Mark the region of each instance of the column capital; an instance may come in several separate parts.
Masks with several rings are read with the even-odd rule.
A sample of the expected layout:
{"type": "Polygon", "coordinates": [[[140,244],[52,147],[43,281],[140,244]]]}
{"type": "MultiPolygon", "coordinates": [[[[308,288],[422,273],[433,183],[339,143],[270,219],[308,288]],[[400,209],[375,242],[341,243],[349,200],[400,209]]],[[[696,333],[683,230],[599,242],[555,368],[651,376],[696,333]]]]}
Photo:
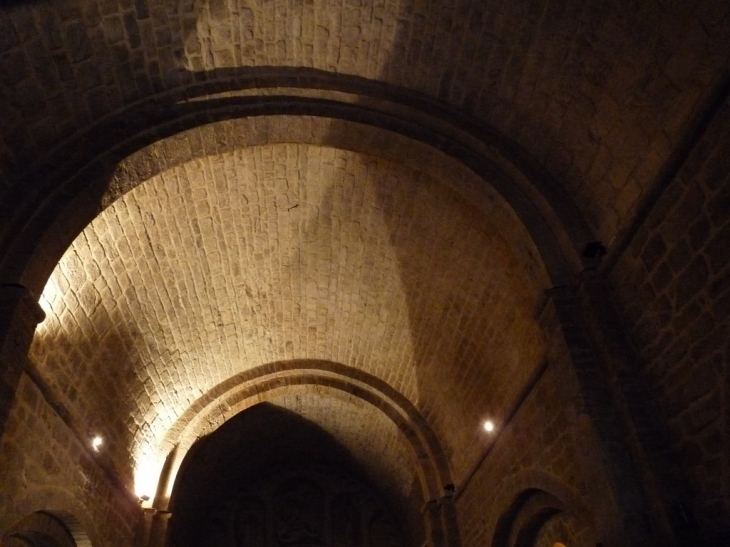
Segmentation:
{"type": "Polygon", "coordinates": [[[31,292],[23,285],[6,283],[0,285],[0,362],[11,360],[18,362],[24,359],[33,337],[37,325],[45,319],[45,313],[31,292]]]}
{"type": "Polygon", "coordinates": [[[14,283],[0,283],[0,317],[4,318],[6,309],[22,306],[25,312],[29,314],[29,320],[34,321],[36,325],[45,319],[46,315],[38,302],[38,298],[35,297],[28,288],[20,284],[14,283]]]}

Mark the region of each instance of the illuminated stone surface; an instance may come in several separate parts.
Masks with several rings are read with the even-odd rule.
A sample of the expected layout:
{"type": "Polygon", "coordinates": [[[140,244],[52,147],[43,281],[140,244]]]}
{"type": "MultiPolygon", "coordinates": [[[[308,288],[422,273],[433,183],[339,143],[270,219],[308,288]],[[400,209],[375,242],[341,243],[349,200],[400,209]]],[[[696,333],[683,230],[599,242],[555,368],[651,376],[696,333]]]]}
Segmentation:
{"type": "Polygon", "coordinates": [[[69,525],[77,545],[161,545],[162,519],[147,523],[133,491],[149,491],[148,505],[163,509],[195,441],[261,401],[293,413],[335,439],[387,500],[424,519],[418,539],[454,547],[455,521],[463,546],[507,545],[520,533],[536,545],[727,543],[730,526],[728,428],[730,304],[729,120],[730,6],[722,0],[662,3],[548,2],[321,0],[92,0],[13,2],[0,7],[0,452],[0,532],[10,544],[69,525]],[[609,251],[605,258],[580,256],[587,244],[599,241],[609,251]],[[542,510],[555,515],[533,535],[529,523],[542,510]],[[20,283],[36,294],[47,317],[32,334],[41,315],[20,283]],[[498,425],[492,436],[481,429],[488,417],[498,425]],[[105,439],[96,453],[89,442],[96,434],[105,439]]]}

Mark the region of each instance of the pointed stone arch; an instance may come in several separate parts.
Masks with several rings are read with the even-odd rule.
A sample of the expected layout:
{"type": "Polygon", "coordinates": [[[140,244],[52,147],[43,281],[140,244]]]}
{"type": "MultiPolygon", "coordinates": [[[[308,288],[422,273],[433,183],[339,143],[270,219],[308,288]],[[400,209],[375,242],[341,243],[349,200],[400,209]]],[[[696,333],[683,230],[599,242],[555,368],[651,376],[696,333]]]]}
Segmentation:
{"type": "Polygon", "coordinates": [[[375,407],[397,425],[411,447],[419,466],[418,472],[424,499],[437,502],[443,495],[448,486],[453,483],[447,460],[436,437],[425,420],[409,400],[383,381],[363,371],[337,363],[327,361],[295,360],[270,364],[236,375],[220,384],[200,398],[180,417],[165,437],[160,448],[163,453],[175,452],[175,461],[171,463],[167,493],[163,495],[163,506],[166,507],[180,463],[196,438],[210,432],[241,411],[259,402],[266,401],[271,394],[298,385],[324,386],[350,394],[375,407]]]}

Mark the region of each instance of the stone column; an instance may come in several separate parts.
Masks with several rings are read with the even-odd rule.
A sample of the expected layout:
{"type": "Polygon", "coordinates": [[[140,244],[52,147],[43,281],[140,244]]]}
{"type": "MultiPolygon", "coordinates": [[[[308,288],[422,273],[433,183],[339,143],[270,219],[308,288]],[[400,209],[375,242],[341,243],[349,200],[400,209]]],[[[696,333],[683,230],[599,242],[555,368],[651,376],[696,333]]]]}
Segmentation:
{"type": "MultiPolygon", "coordinates": [[[[622,403],[617,408],[626,423],[630,424],[630,437],[624,441],[632,447],[634,464],[641,479],[651,512],[654,527],[663,543],[668,544],[676,539],[676,532],[670,518],[672,508],[664,500],[662,489],[666,490],[668,486],[657,477],[657,470],[676,469],[681,464],[668,449],[671,438],[664,417],[654,403],[643,366],[629,342],[622,320],[614,306],[606,280],[595,271],[588,271],[583,274],[580,294],[583,305],[591,311],[591,316],[595,319],[594,330],[607,366],[609,384],[613,386],[616,397],[622,403]]],[[[676,482],[669,488],[681,492],[686,491],[686,485],[676,482]]],[[[675,477],[681,476],[681,472],[674,472],[675,477]]]]}
{"type": "Polygon", "coordinates": [[[596,495],[603,495],[603,499],[594,499],[594,506],[601,535],[608,544],[636,546],[658,544],[669,539],[662,515],[656,512],[640,463],[644,456],[637,445],[635,432],[619,390],[609,381],[610,365],[604,342],[595,329],[602,321],[593,308],[584,285],[575,288],[565,286],[547,290],[548,302],[539,319],[546,334],[549,359],[553,362],[563,361],[572,374],[579,391],[577,400],[565,401],[575,408],[576,419],[585,447],[578,464],[587,480],[597,486],[596,495]]]}
{"type": "Polygon", "coordinates": [[[145,526],[147,526],[146,542],[142,547],[164,547],[166,543],[168,526],[172,513],[168,510],[169,500],[167,497],[167,490],[177,453],[178,445],[175,445],[168,455],[162,468],[156,494],[151,509],[145,510],[149,513],[145,516],[150,522],[145,521],[145,526]]]}
{"type": "Polygon", "coordinates": [[[148,543],[146,544],[150,547],[165,547],[167,536],[167,531],[171,514],[169,511],[164,511],[158,510],[152,517],[148,543]]]}
{"type": "Polygon", "coordinates": [[[431,500],[425,503],[421,511],[425,522],[426,536],[426,545],[430,547],[446,547],[444,537],[442,521],[441,515],[440,504],[438,500],[431,500]]]}
{"type": "Polygon", "coordinates": [[[448,547],[460,547],[460,538],[454,502],[454,490],[450,488],[442,498],[440,503],[442,526],[444,537],[444,544],[448,547]]]}
{"type": "Polygon", "coordinates": [[[431,547],[460,547],[460,541],[455,510],[453,500],[453,490],[449,489],[441,499],[428,501],[423,507],[422,511],[425,521],[427,535],[426,540],[426,544],[431,547]]]}
{"type": "Polygon", "coordinates": [[[8,415],[12,406],[16,391],[27,357],[27,353],[37,325],[45,318],[45,314],[29,290],[22,285],[14,284],[1,284],[0,289],[0,439],[4,433],[8,415]]]}
{"type": "Polygon", "coordinates": [[[156,510],[150,508],[142,509],[142,514],[137,527],[134,543],[134,547],[149,547],[152,533],[153,523],[156,514],[156,510]]]}

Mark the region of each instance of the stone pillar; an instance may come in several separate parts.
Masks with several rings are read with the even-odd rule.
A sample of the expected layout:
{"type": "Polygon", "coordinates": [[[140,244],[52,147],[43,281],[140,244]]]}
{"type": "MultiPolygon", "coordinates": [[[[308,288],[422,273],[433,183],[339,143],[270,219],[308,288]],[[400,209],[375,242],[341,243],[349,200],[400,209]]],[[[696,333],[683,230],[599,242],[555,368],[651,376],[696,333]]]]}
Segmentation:
{"type": "Polygon", "coordinates": [[[152,534],[153,522],[156,515],[156,510],[149,508],[142,510],[142,514],[140,520],[139,520],[134,543],[135,547],[149,547],[152,534]]]}
{"type": "Polygon", "coordinates": [[[12,284],[1,284],[0,289],[0,439],[4,433],[9,412],[12,406],[15,394],[27,357],[27,353],[37,325],[45,318],[45,314],[29,290],[22,285],[12,284]]]}
{"type": "Polygon", "coordinates": [[[450,489],[442,498],[440,503],[442,526],[444,537],[444,544],[448,547],[460,547],[460,539],[456,514],[454,503],[454,490],[450,489]]]}
{"type": "Polygon", "coordinates": [[[460,547],[460,541],[455,510],[453,500],[454,489],[448,489],[443,497],[438,500],[432,500],[428,502],[423,506],[422,511],[425,521],[427,535],[425,543],[431,547],[460,547]]]}
{"type": "MultiPolygon", "coordinates": [[[[669,449],[671,438],[665,419],[654,403],[642,364],[630,344],[621,318],[615,308],[605,278],[594,271],[586,271],[583,275],[580,293],[585,307],[590,309],[595,320],[594,329],[607,365],[609,383],[614,386],[614,391],[622,404],[616,411],[623,411],[624,422],[629,422],[632,436],[625,441],[631,444],[634,454],[633,460],[641,478],[651,511],[654,527],[664,544],[669,544],[677,538],[670,519],[672,507],[666,504],[662,489],[667,492],[667,485],[657,477],[657,470],[676,469],[672,476],[678,477],[682,475],[676,468],[681,464],[669,449]]],[[[686,493],[686,485],[674,481],[669,489],[686,493]]]]}
{"type": "Polygon", "coordinates": [[[596,487],[595,495],[604,497],[593,501],[601,535],[608,544],[639,546],[657,544],[668,539],[663,520],[657,514],[648,494],[641,468],[636,462],[644,457],[637,447],[636,436],[619,392],[609,380],[610,366],[605,348],[594,328],[602,319],[595,314],[583,285],[576,288],[564,286],[547,291],[548,302],[539,319],[546,334],[549,359],[553,362],[564,362],[572,373],[578,389],[576,400],[565,402],[574,406],[578,425],[585,447],[579,466],[584,477],[596,487]]]}
{"type": "Polygon", "coordinates": [[[152,519],[149,536],[149,540],[147,544],[148,547],[165,547],[166,542],[168,525],[171,514],[169,511],[158,510],[152,517],[152,519]]]}
{"type": "Polygon", "coordinates": [[[425,503],[421,511],[425,522],[426,536],[426,544],[430,547],[445,547],[444,536],[441,515],[440,504],[438,500],[431,500],[425,503]]]}

